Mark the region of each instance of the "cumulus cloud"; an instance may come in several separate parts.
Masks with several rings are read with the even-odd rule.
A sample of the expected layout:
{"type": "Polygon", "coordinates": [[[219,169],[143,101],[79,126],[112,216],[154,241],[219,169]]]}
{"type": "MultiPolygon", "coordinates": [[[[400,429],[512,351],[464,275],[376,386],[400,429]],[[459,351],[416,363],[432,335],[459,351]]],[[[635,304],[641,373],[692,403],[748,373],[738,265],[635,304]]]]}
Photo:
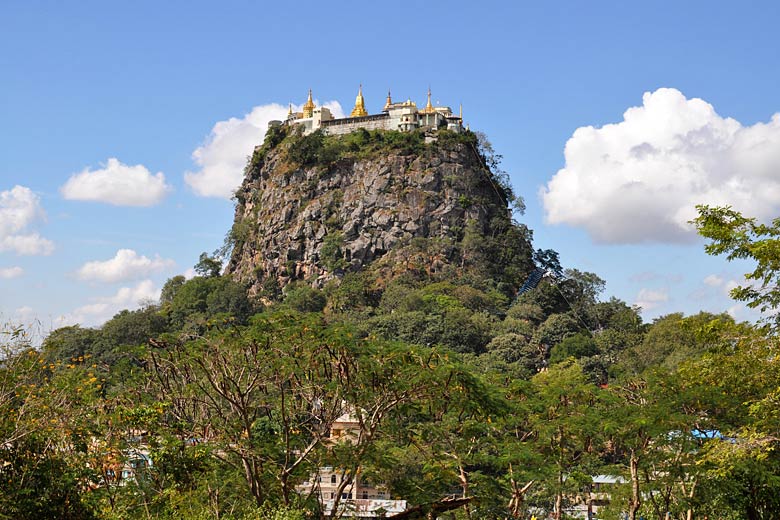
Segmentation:
{"type": "Polygon", "coordinates": [[[163,259],[158,256],[152,259],[142,255],[131,249],[120,249],[113,258],[103,261],[93,261],[85,263],[76,273],[81,280],[105,282],[109,283],[136,279],[146,277],[153,273],[169,268],[176,264],[172,259],[163,259]]]}
{"type": "Polygon", "coordinates": [[[54,246],[51,241],[42,237],[37,233],[23,235],[13,235],[0,238],[0,251],[14,251],[20,255],[48,255],[53,252],[54,246]]]}
{"type": "Polygon", "coordinates": [[[746,126],[731,118],[721,117],[710,104],[701,99],[688,99],[677,89],[664,88],[643,95],[643,106],[629,108],[624,114],[623,121],[598,128],[579,127],[565,145],[565,167],[557,172],[541,191],[547,222],[555,224],[566,224],[584,228],[594,241],[604,243],[683,242],[694,240],[695,232],[687,222],[696,216],[695,204],[726,205],[760,218],[775,217],[780,200],[780,114],[775,114],[769,122],[746,126]]]}
{"type": "Polygon", "coordinates": [[[715,274],[710,274],[703,279],[704,284],[711,287],[717,287],[722,286],[724,282],[723,278],[715,274]]]}
{"type": "Polygon", "coordinates": [[[115,158],[109,158],[103,168],[94,170],[88,168],[77,174],[72,175],[60,189],[64,198],[71,200],[94,201],[120,206],[150,206],[160,203],[171,188],[165,182],[165,178],[162,172],[152,175],[146,167],[140,164],[132,166],[124,164],[115,158]]]}
{"type": "Polygon", "coordinates": [[[720,276],[712,274],[703,279],[703,283],[709,287],[721,290],[723,294],[729,296],[734,289],[741,286],[752,286],[757,287],[761,284],[752,280],[748,280],[744,278],[740,281],[733,279],[726,279],[720,276]]]}
{"type": "Polygon", "coordinates": [[[4,268],[0,267],[0,279],[10,279],[20,277],[23,273],[23,268],[16,266],[6,267],[4,268]]]}
{"type": "Polygon", "coordinates": [[[642,288],[639,292],[634,303],[634,305],[641,307],[644,311],[648,311],[657,308],[669,300],[668,290],[664,289],[652,290],[653,289],[642,288]]]}
{"type": "Polygon", "coordinates": [[[38,196],[28,188],[18,185],[10,190],[0,192],[0,252],[7,251],[12,251],[20,255],[49,255],[55,247],[51,241],[42,237],[36,232],[32,232],[28,229],[37,221],[43,221],[46,217],[38,196]]]}
{"type": "Polygon", "coordinates": [[[121,310],[126,309],[132,310],[151,302],[155,302],[159,300],[161,289],[154,286],[152,280],[143,280],[133,287],[121,287],[114,295],[106,297],[95,297],[91,303],[78,307],[73,311],[59,317],[55,320],[55,326],[59,327],[68,325],[79,324],[85,326],[93,326],[100,325],[112,317],[121,310]]]}
{"type": "MultiPolygon", "coordinates": [[[[212,129],[204,144],[196,149],[191,156],[200,169],[196,172],[185,172],[185,181],[197,195],[208,197],[231,198],[236,189],[240,186],[248,156],[252,154],[254,147],[263,141],[270,120],[285,120],[289,108],[275,103],[255,107],[242,118],[233,118],[217,122],[212,129]]],[[[338,102],[332,101],[323,105],[331,110],[335,117],[344,117],[343,110],[338,102]]],[[[301,110],[300,105],[293,110],[301,110]]]]}
{"type": "Polygon", "coordinates": [[[32,307],[28,306],[22,306],[15,309],[13,316],[14,321],[20,323],[29,323],[37,319],[36,313],[32,307]]]}
{"type": "Polygon", "coordinates": [[[45,213],[40,205],[39,197],[26,187],[17,185],[10,190],[0,192],[0,235],[7,236],[23,230],[35,221],[45,219],[45,213]]]}
{"type": "Polygon", "coordinates": [[[750,315],[750,314],[745,306],[741,304],[736,304],[729,307],[726,312],[729,315],[736,320],[740,320],[747,319],[750,315]]]}

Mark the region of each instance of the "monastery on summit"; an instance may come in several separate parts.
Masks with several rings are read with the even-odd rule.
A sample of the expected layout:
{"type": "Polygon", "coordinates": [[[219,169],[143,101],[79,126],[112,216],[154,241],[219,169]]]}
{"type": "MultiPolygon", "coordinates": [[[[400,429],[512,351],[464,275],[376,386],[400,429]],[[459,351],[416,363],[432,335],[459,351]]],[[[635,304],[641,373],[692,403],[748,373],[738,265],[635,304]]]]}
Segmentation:
{"type": "Polygon", "coordinates": [[[302,106],[302,112],[293,112],[291,105],[285,125],[302,125],[306,135],[321,128],[324,133],[332,135],[346,134],[361,128],[368,130],[380,129],[384,130],[411,131],[417,129],[434,129],[445,128],[452,131],[459,132],[463,131],[462,112],[458,115],[453,114],[451,108],[446,106],[433,106],[431,102],[431,92],[428,88],[426,107],[419,110],[414,101],[408,100],[396,103],[392,101],[389,91],[385,104],[380,114],[369,114],[366,109],[361,85],[353,108],[349,117],[335,119],[328,108],[315,106],[310,88],[306,103],[302,106]]]}

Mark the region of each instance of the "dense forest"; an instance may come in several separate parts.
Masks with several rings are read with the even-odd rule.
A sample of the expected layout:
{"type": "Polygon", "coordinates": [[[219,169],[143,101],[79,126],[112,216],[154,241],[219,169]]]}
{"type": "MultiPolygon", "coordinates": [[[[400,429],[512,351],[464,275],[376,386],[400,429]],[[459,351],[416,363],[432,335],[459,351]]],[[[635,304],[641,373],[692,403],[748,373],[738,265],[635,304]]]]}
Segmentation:
{"type": "Polygon", "coordinates": [[[118,314],[99,328],[65,327],[52,331],[39,347],[30,344],[24,329],[7,323],[0,344],[0,519],[246,519],[299,520],[323,517],[318,497],[301,493],[299,485],[324,465],[341,469],[345,485],[358,478],[386,486],[392,497],[406,499],[419,518],[496,519],[563,518],[593,487],[595,474],[617,477],[597,518],[780,519],[780,369],[773,312],[779,300],[780,222],[764,226],[727,208],[700,207],[696,225],[710,253],[754,260],[753,285],[734,290],[734,297],[764,311],[768,320],[759,324],[738,323],[726,314],[671,314],[644,324],[637,308],[603,294],[605,283],[597,274],[564,268],[555,251],[528,251],[533,262],[514,273],[495,268],[495,256],[483,252],[502,250],[501,237],[472,233],[459,243],[459,261],[431,272],[424,259],[441,244],[420,237],[395,259],[391,278],[381,260],[318,288],[298,280],[251,297],[245,286],[224,274],[220,257],[202,254],[193,279],[176,276],[165,284],[159,302],[118,314]],[[347,446],[328,442],[328,430],[347,405],[359,416],[359,437],[347,446]],[[534,266],[546,272],[536,287],[518,293],[518,284],[534,266]],[[443,511],[456,496],[458,508],[443,511]],[[123,468],[132,468],[132,478],[123,478],[123,468]]]}

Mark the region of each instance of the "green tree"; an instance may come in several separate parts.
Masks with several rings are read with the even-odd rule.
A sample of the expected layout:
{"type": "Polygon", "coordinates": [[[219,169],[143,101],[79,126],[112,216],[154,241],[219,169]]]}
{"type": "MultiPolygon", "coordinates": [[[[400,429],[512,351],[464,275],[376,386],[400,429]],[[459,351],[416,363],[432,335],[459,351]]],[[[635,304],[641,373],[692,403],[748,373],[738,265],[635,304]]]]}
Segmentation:
{"type": "Polygon", "coordinates": [[[687,491],[686,486],[696,486],[691,454],[696,447],[692,433],[696,428],[696,416],[685,412],[690,411],[685,402],[685,392],[676,383],[676,379],[660,371],[645,378],[628,378],[611,385],[608,390],[609,406],[603,415],[604,429],[608,439],[607,454],[626,475],[630,490],[624,502],[615,500],[618,509],[627,511],[630,520],[636,520],[645,502],[649,502],[659,520],[663,520],[666,513],[672,511],[672,500],[687,491]]]}
{"type": "Polygon", "coordinates": [[[42,345],[42,349],[48,361],[65,361],[73,358],[77,358],[93,352],[94,346],[100,339],[100,333],[97,329],[85,328],[78,325],[62,327],[51,332],[44,340],[42,345]]]}
{"type": "Polygon", "coordinates": [[[547,505],[557,519],[563,518],[564,501],[579,491],[586,475],[588,481],[596,463],[600,440],[601,409],[603,398],[598,388],[588,380],[577,363],[569,361],[558,364],[533,377],[532,426],[535,433],[535,445],[544,463],[538,472],[551,502],[547,505]]]}
{"type": "Polygon", "coordinates": [[[704,334],[708,330],[713,331],[719,328],[727,327],[734,323],[733,319],[726,314],[716,315],[703,312],[693,316],[684,317],[682,313],[675,313],[656,318],[648,328],[641,343],[628,350],[624,351],[622,355],[624,367],[636,375],[655,367],[662,367],[670,372],[676,369],[681,362],[698,356],[718,346],[717,334],[704,334]]]}
{"type": "Polygon", "coordinates": [[[745,278],[754,283],[734,288],[730,295],[736,300],[746,302],[749,307],[759,309],[762,313],[766,313],[776,327],[780,321],[777,311],[780,302],[780,218],[775,219],[769,224],[760,224],[753,218],[746,217],[729,207],[713,207],[701,205],[696,207],[700,215],[692,221],[700,235],[711,241],[704,248],[709,254],[716,255],[726,254],[728,260],[745,259],[755,262],[756,266],[753,271],[745,274],[745,278]]]}
{"type": "Polygon", "coordinates": [[[750,519],[773,519],[780,518],[780,429],[780,414],[777,407],[778,389],[780,385],[780,363],[776,350],[776,337],[765,330],[747,328],[743,325],[734,325],[718,331],[726,339],[721,348],[685,363],[680,368],[681,377],[688,382],[694,404],[700,416],[708,418],[708,426],[697,428],[703,431],[718,432],[705,440],[698,463],[706,470],[703,495],[735,512],[739,517],[750,519]]]}
{"type": "Polygon", "coordinates": [[[319,253],[322,265],[328,270],[332,272],[345,269],[349,264],[344,257],[343,249],[344,245],[344,238],[342,232],[333,232],[327,234],[323,240],[322,246],[319,253]]]}
{"type": "Polygon", "coordinates": [[[167,280],[163,286],[161,291],[160,302],[162,305],[172,302],[179,288],[183,286],[186,282],[185,276],[181,275],[177,275],[167,280]]]}
{"type": "Polygon", "coordinates": [[[96,518],[92,495],[86,491],[98,481],[93,467],[89,463],[93,449],[91,440],[100,433],[97,410],[101,407],[101,380],[95,375],[87,354],[65,360],[50,360],[43,354],[32,348],[20,329],[10,329],[0,339],[0,481],[0,518],[19,519],[53,518],[76,519],[96,518]]]}
{"type": "Polygon", "coordinates": [[[591,356],[597,353],[598,349],[595,341],[589,334],[580,332],[574,335],[566,337],[559,343],[552,348],[549,361],[553,364],[560,362],[570,357],[577,359],[584,357],[591,356]]]}
{"type": "MultiPolygon", "coordinates": [[[[378,455],[373,447],[388,416],[401,406],[422,406],[434,392],[440,397],[453,381],[445,357],[433,351],[360,337],[347,326],[327,324],[320,314],[275,314],[256,316],[248,327],[230,325],[215,327],[198,339],[159,344],[151,353],[150,368],[157,398],[167,403],[166,421],[170,430],[183,438],[203,439],[243,476],[248,490],[259,506],[277,501],[291,506],[296,499],[295,487],[319,466],[326,465],[342,468],[345,474],[340,491],[353,481],[360,467],[378,455]],[[347,411],[358,420],[358,435],[350,446],[325,446],[332,423],[347,411]]],[[[338,497],[333,509],[338,510],[338,497]]]]}
{"type": "Polygon", "coordinates": [[[445,355],[442,364],[435,369],[439,374],[433,378],[425,397],[414,404],[413,408],[406,407],[401,409],[402,414],[395,414],[393,427],[395,444],[390,448],[395,462],[384,471],[393,486],[414,502],[423,503],[442,498],[458,489],[460,498],[464,500],[462,510],[465,518],[492,518],[494,509],[505,511],[505,503],[498,476],[506,469],[494,457],[504,436],[501,419],[511,412],[509,405],[496,387],[464,366],[453,356],[445,355]],[[473,498],[477,505],[471,504],[473,498]]]}
{"type": "Polygon", "coordinates": [[[283,303],[287,305],[294,310],[301,312],[320,312],[325,308],[327,301],[325,294],[320,290],[304,284],[292,287],[288,287],[285,293],[285,297],[283,303]]]}
{"type": "Polygon", "coordinates": [[[202,252],[199,257],[199,261],[194,267],[195,272],[200,276],[207,277],[216,277],[220,275],[222,268],[222,262],[217,258],[209,255],[205,252],[202,252]]]}
{"type": "Polygon", "coordinates": [[[181,330],[188,327],[194,329],[201,327],[205,321],[218,315],[223,314],[236,319],[240,323],[246,323],[250,316],[261,310],[260,305],[249,298],[245,287],[225,277],[220,276],[210,277],[199,276],[176,285],[169,300],[161,306],[161,312],[170,320],[170,327],[174,330],[181,330]]]}

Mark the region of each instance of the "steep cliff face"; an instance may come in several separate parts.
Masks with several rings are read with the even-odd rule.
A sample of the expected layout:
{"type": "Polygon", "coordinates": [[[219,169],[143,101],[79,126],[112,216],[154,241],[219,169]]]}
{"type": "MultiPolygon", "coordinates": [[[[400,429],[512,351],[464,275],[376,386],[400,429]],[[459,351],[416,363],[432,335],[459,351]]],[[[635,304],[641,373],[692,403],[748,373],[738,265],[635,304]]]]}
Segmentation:
{"type": "Polygon", "coordinates": [[[363,132],[341,137],[287,135],[280,129],[254,154],[239,192],[234,225],[230,235],[234,247],[227,271],[257,294],[267,283],[283,286],[293,280],[304,280],[318,287],[382,258],[384,267],[394,272],[398,262],[409,261],[411,252],[427,252],[425,269],[432,274],[450,268],[465,268],[481,256],[491,255],[494,269],[506,270],[500,257],[511,256],[503,263],[513,263],[518,271],[526,271],[531,261],[526,228],[511,224],[505,190],[487,168],[477,149],[474,134],[458,135],[440,131],[434,142],[424,143],[424,136],[382,132],[363,132]]]}

